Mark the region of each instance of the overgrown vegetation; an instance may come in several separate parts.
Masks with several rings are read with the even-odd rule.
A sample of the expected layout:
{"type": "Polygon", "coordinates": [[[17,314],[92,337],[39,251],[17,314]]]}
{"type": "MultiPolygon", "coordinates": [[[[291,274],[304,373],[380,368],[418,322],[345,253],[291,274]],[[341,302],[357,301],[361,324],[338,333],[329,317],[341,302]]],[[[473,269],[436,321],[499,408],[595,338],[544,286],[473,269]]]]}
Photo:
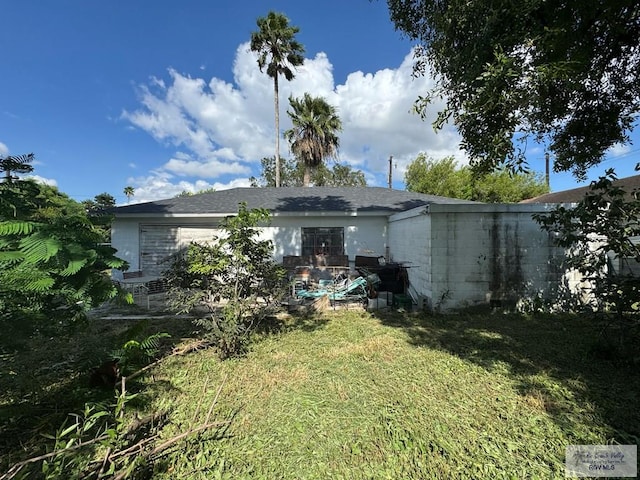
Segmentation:
{"type": "MultiPolygon", "coordinates": [[[[135,323],[120,321],[107,323],[100,319],[95,319],[86,326],[51,338],[36,336],[28,338],[28,351],[15,350],[1,357],[8,369],[0,375],[1,396],[0,402],[0,478],[88,479],[93,478],[132,478],[144,472],[150,455],[161,452],[164,444],[154,436],[167,421],[167,410],[157,411],[140,418],[136,413],[147,402],[138,378],[159,358],[175,352],[167,340],[169,334],[158,331],[158,325],[145,321],[135,323]],[[127,375],[126,382],[91,385],[95,369],[90,368],[108,356],[116,353],[122,362],[122,373],[127,375]]],[[[188,333],[183,321],[165,320],[161,324],[179,336],[188,333]]]]}
{"type": "Polygon", "coordinates": [[[553,234],[557,244],[567,250],[567,267],[575,269],[583,275],[585,281],[577,295],[586,299],[587,304],[600,313],[613,313],[618,321],[618,327],[623,326],[625,334],[629,334],[629,327],[635,327],[638,336],[638,311],[640,307],[640,244],[633,241],[640,236],[640,200],[637,191],[628,192],[612,183],[616,180],[615,172],[610,168],[604,176],[593,182],[588,193],[575,207],[558,206],[547,214],[539,214],[534,216],[543,229],[553,234]]]}
{"type": "MultiPolygon", "coordinates": [[[[156,413],[167,413],[167,419],[146,426],[156,448],[186,432],[178,447],[116,465],[114,477],[137,464],[133,478],[246,479],[263,478],[558,478],[564,475],[564,451],[567,444],[639,443],[640,415],[635,406],[640,389],[640,375],[622,358],[602,358],[593,348],[593,339],[604,323],[595,317],[479,315],[432,316],[391,313],[374,316],[361,310],[325,312],[315,317],[281,317],[274,334],[262,335],[245,357],[223,362],[211,348],[168,357],[131,387],[137,396],[127,402],[123,433],[156,413]],[[196,432],[207,421],[214,426],[196,432]]],[[[57,440],[43,440],[39,433],[52,433],[61,440],[77,434],[77,427],[64,436],[59,428],[65,411],[77,411],[81,417],[68,419],[67,428],[79,421],[80,430],[98,409],[84,413],[84,404],[93,394],[82,388],[79,376],[69,379],[66,371],[74,365],[42,370],[50,359],[45,353],[6,357],[13,372],[32,372],[42,384],[41,392],[25,401],[16,390],[16,376],[0,376],[0,471],[33,452],[48,453],[57,440]]],[[[95,351],[102,342],[117,344],[132,333],[126,322],[92,322],[92,330],[49,343],[34,339],[33,353],[41,346],[54,347],[55,362],[95,351]]],[[[88,447],[79,451],[61,478],[76,478],[85,466],[101,466],[107,449],[88,447]]],[[[152,331],[166,331],[183,343],[172,346],[174,351],[190,344],[188,320],[174,318],[149,322],[152,331]]],[[[114,451],[124,445],[126,436],[119,436],[121,443],[113,443],[114,451]]],[[[115,419],[112,406],[104,419],[115,419]]],[[[57,468],[57,459],[50,460],[50,469],[57,468]]]]}
{"type": "Polygon", "coordinates": [[[270,213],[263,209],[248,210],[245,204],[240,204],[237,216],[226,218],[220,225],[221,234],[208,243],[191,243],[185,252],[176,259],[166,276],[171,287],[170,294],[172,306],[180,313],[191,313],[197,315],[195,322],[197,326],[202,328],[205,336],[217,350],[222,359],[243,353],[248,345],[250,336],[263,319],[273,314],[284,291],[282,267],[272,260],[272,241],[259,239],[258,226],[268,221],[270,213]]]}
{"type": "Polygon", "coordinates": [[[110,358],[117,362],[121,374],[126,376],[156,359],[159,356],[163,339],[170,338],[170,334],[166,332],[156,332],[149,334],[149,324],[148,320],[143,320],[139,322],[127,332],[127,339],[122,345],[110,352],[110,358]]]}
{"type": "Polygon", "coordinates": [[[490,203],[516,203],[522,200],[535,197],[548,192],[549,188],[542,177],[533,173],[515,173],[504,170],[481,174],[475,174],[470,166],[459,166],[453,157],[446,157],[439,160],[432,159],[421,153],[408,167],[404,177],[407,190],[422,193],[490,203]]]}
{"type": "Polygon", "coordinates": [[[0,183],[0,324],[5,332],[10,329],[14,335],[29,335],[37,329],[50,329],[73,324],[83,319],[87,309],[115,296],[117,292],[106,271],[111,268],[126,268],[126,263],[115,256],[115,250],[102,244],[103,239],[101,231],[87,216],[81,204],[72,200],[52,187],[29,180],[15,180],[0,183]]]}

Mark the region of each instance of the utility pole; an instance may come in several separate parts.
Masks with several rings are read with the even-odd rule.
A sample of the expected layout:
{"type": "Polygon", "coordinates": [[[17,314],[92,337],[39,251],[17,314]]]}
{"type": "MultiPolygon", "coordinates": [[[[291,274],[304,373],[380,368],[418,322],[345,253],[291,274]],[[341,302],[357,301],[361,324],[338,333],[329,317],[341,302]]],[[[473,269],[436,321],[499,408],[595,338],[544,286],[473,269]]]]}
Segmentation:
{"type": "Polygon", "coordinates": [[[391,189],[392,189],[392,162],[393,156],[390,156],[389,158],[389,162],[388,181],[388,188],[391,189]]]}
{"type": "Polygon", "coordinates": [[[546,184],[547,188],[550,188],[550,167],[549,154],[547,151],[545,154],[545,176],[546,184]]]}

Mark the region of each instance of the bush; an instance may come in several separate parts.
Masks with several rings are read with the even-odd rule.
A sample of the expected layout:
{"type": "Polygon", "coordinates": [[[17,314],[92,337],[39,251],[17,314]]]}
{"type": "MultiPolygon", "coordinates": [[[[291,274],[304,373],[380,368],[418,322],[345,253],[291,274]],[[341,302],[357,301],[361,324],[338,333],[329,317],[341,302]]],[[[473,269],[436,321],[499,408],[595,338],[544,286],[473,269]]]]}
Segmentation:
{"type": "Polygon", "coordinates": [[[247,210],[246,204],[240,203],[238,216],[226,218],[221,225],[221,234],[207,243],[191,243],[187,249],[175,259],[170,269],[165,275],[171,288],[169,294],[171,304],[178,313],[195,313],[205,315],[195,320],[195,324],[204,330],[204,335],[218,351],[220,358],[225,358],[243,353],[249,341],[251,334],[263,319],[273,313],[285,291],[283,283],[284,273],[283,268],[272,260],[273,246],[271,240],[260,240],[258,226],[268,221],[270,213],[263,209],[247,210]]]}

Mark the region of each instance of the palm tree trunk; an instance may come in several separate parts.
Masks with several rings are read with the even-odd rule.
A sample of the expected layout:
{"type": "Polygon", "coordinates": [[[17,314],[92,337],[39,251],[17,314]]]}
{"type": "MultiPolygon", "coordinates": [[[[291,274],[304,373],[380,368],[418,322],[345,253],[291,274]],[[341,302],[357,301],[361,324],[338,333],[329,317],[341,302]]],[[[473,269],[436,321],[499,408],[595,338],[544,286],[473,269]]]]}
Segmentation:
{"type": "Polygon", "coordinates": [[[305,167],[303,177],[303,186],[305,187],[309,187],[310,183],[311,170],[309,166],[305,165],[305,167]]]}
{"type": "Polygon", "coordinates": [[[275,114],[276,145],[275,162],[275,186],[280,188],[280,164],[279,145],[280,141],[279,132],[279,94],[278,75],[277,71],[274,77],[274,92],[275,114]]]}

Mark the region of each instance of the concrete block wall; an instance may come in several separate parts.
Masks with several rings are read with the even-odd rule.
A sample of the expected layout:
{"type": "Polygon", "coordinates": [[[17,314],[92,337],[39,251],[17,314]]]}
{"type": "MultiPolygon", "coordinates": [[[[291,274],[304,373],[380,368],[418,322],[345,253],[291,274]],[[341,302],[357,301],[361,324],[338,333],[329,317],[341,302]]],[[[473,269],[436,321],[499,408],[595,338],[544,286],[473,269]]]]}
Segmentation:
{"type": "Polygon", "coordinates": [[[580,281],[575,272],[566,272],[561,267],[565,251],[553,245],[552,236],[541,230],[531,214],[545,212],[554,206],[542,205],[434,204],[391,216],[389,220],[389,244],[393,260],[408,263],[413,298],[426,298],[428,307],[445,310],[483,304],[510,306],[536,296],[553,299],[565,282],[572,288],[580,281]]]}
{"type": "Polygon", "coordinates": [[[389,218],[389,239],[390,261],[404,264],[408,267],[409,285],[409,292],[415,300],[420,303],[424,298],[430,308],[432,299],[432,258],[431,254],[432,236],[431,218],[424,207],[393,215],[389,218]]]}
{"type": "Polygon", "coordinates": [[[432,263],[433,303],[441,305],[443,309],[469,306],[486,303],[505,306],[514,306],[524,298],[536,295],[551,298],[566,274],[559,268],[565,252],[553,245],[550,235],[542,230],[531,216],[540,206],[516,205],[484,205],[448,206],[438,205],[431,209],[432,225],[432,263]]]}

